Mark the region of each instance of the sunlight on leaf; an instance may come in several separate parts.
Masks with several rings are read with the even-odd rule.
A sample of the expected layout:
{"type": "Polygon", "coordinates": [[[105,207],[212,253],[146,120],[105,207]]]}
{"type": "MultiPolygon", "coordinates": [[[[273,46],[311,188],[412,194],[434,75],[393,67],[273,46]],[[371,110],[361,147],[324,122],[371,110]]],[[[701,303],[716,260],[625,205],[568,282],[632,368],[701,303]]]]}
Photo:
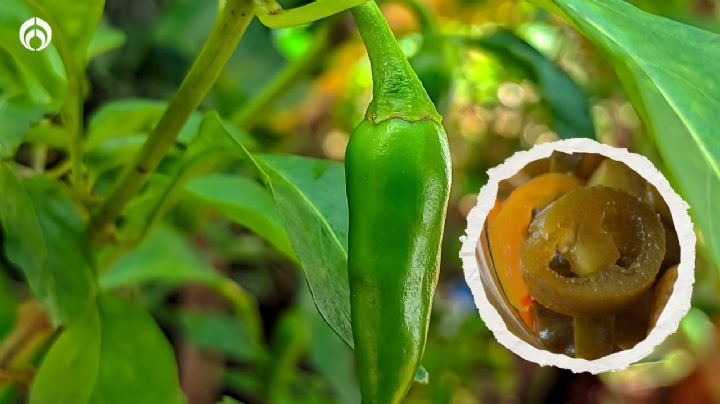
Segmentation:
{"type": "Polygon", "coordinates": [[[654,136],[657,145],[675,183],[690,205],[690,210],[716,263],[720,263],[720,221],[717,217],[717,202],[720,198],[720,128],[715,121],[720,107],[720,58],[720,37],[716,34],[646,13],[621,0],[535,0],[539,4],[560,12],[599,47],[610,56],[634,104],[640,111],[645,123],[654,136]]]}

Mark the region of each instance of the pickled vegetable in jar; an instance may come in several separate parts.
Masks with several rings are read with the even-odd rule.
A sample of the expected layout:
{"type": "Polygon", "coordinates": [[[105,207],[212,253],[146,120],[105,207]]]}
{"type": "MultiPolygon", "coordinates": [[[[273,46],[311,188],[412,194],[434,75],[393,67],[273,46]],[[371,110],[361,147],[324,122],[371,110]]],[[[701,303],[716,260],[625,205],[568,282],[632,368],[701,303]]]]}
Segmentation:
{"type": "Polygon", "coordinates": [[[516,180],[526,173],[521,172],[514,180],[517,185],[504,199],[498,200],[487,222],[485,231],[499,289],[505,296],[505,303],[533,340],[528,342],[545,349],[577,358],[594,359],[632,347],[645,338],[665,304],[674,283],[673,268],[679,261],[679,246],[668,208],[653,186],[623,163],[595,154],[567,154],[555,152],[548,160],[547,172],[535,174],[522,183],[516,180]]]}

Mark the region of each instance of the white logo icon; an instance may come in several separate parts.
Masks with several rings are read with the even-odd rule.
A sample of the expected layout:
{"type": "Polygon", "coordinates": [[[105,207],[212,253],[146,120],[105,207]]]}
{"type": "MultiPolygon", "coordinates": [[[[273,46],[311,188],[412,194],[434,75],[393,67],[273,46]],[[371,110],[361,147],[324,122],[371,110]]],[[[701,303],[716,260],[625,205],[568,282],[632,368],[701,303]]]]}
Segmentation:
{"type": "Polygon", "coordinates": [[[52,30],[47,22],[37,17],[33,17],[25,21],[20,27],[19,36],[21,44],[30,51],[40,51],[49,46],[52,38],[52,30]],[[32,42],[37,43],[38,39],[40,42],[39,46],[32,46],[31,41],[37,38],[37,40],[32,42]]]}

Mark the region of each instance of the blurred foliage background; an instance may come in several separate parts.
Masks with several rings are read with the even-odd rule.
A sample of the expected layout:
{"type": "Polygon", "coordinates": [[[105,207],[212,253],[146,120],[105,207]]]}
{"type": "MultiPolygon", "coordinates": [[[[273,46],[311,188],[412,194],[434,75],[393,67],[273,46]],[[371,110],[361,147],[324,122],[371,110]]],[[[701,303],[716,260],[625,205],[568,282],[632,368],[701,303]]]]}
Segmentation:
{"type": "MultiPolygon", "coordinates": [[[[679,403],[720,401],[719,272],[701,253],[697,261],[693,307],[678,331],[642,363],[600,377],[538,366],[520,359],[498,344],[480,319],[463,277],[458,252],[467,214],[486,179],[486,172],[516,151],[558,138],[558,132],[585,129],[603,142],[642,153],[664,167],[609,63],[585,38],[561,20],[522,0],[423,0],[424,16],[404,2],[383,2],[383,9],[403,48],[416,67],[433,69],[433,95],[444,117],[454,162],[454,182],[446,229],[440,286],[436,295],[429,339],[423,362],[430,376],[428,384],[415,384],[406,402],[415,403],[538,402],[650,402],[679,403]]],[[[228,314],[225,302],[214,289],[198,286],[171,287],[150,282],[132,292],[150,308],[173,344],[178,359],[182,386],[191,403],[212,403],[225,396],[249,403],[274,402],[359,402],[351,352],[318,315],[296,262],[263,239],[214,210],[198,208],[187,195],[168,213],[173,226],[183,238],[150,247],[178,253],[187,248],[218,271],[234,279],[257,299],[264,336],[261,347],[251,342],[246,325],[228,314]],[[257,360],[269,354],[272,366],[258,371],[257,360]]],[[[251,134],[259,150],[342,161],[351,130],[360,121],[372,94],[369,63],[348,12],[310,26],[270,31],[255,20],[201,109],[216,109],[227,122],[251,134]]],[[[117,48],[94,59],[89,68],[90,92],[86,100],[86,120],[111,126],[118,123],[101,121],[102,113],[128,104],[127,98],[162,101],[173,94],[211,28],[218,7],[214,1],[170,0],[107,0],[104,27],[117,48]]],[[[653,13],[720,33],[720,0],[634,0],[635,5],[653,13]]],[[[155,103],[144,101],[149,112],[155,103]]],[[[286,1],[284,7],[302,3],[286,1]]]]}
{"type": "MultiPolygon", "coordinates": [[[[447,224],[442,271],[424,363],[430,375],[430,384],[414,386],[407,402],[462,403],[485,402],[700,402],[720,399],[718,387],[720,348],[714,323],[719,310],[717,269],[699,258],[694,306],[681,328],[646,363],[600,377],[546,368],[523,361],[499,345],[480,320],[462,276],[458,240],[465,227],[465,217],[485,179],[485,172],[519,149],[558,138],[547,99],[561,99],[559,108],[575,112],[579,99],[545,92],[564,91],[564,87],[542,87],[532,69],[508,55],[508,47],[495,52],[464,44],[431,55],[447,67],[449,90],[437,100],[444,114],[454,162],[454,186],[447,224]]],[[[273,397],[286,402],[357,402],[351,353],[323,322],[312,304],[297,266],[277,254],[271,246],[221,216],[208,211],[193,235],[193,245],[219,269],[226,271],[257,298],[271,352],[279,368],[270,380],[253,371],[252,356],[238,339],[237,324],[222,317],[222,306],[213,292],[194,286],[169,295],[149,290],[147,298],[157,297],[156,314],[161,318],[178,351],[183,387],[192,402],[210,402],[222,393],[250,402],[266,400],[263,383],[272,383],[273,397]]],[[[371,96],[369,65],[348,13],[313,26],[271,31],[254,22],[203,107],[218,110],[223,117],[249,131],[265,151],[342,160],[349,134],[362,115],[371,96]],[[248,117],[247,102],[258,103],[259,94],[267,97],[248,117]]],[[[579,34],[557,18],[523,1],[433,0],[423,4],[444,36],[485,36],[502,27],[510,29],[562,69],[584,90],[599,141],[644,153],[662,165],[646,139],[644,128],[607,61],[579,34]]],[[[211,27],[216,8],[215,2],[110,0],[106,7],[107,23],[125,34],[124,46],[96,59],[90,66],[92,89],[86,113],[93,115],[93,107],[126,97],[165,99],[175,90],[211,27]]],[[[710,0],[634,1],[645,10],[713,31],[720,31],[720,4],[710,0]]],[[[429,40],[418,16],[403,3],[386,2],[383,9],[411,61],[429,40]]]]}

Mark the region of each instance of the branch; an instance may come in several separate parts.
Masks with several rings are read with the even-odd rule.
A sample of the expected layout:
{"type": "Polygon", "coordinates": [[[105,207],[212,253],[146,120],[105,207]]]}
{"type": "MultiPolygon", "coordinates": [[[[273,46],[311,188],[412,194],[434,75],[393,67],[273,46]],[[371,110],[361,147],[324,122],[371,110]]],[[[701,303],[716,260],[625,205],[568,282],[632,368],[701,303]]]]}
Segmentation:
{"type": "Polygon", "coordinates": [[[273,29],[308,24],[344,11],[350,9],[366,2],[368,0],[316,0],[308,4],[294,8],[285,10],[274,0],[256,0],[257,6],[257,12],[259,20],[266,26],[273,29]]]}
{"type": "Polygon", "coordinates": [[[131,166],[128,167],[114,188],[95,213],[88,226],[89,239],[95,241],[108,232],[108,229],[122,213],[129,202],[140,190],[146,181],[149,174],[153,172],[174,142],[180,130],[192,112],[196,109],[212,87],[246,30],[253,17],[254,3],[250,0],[227,0],[221,10],[210,35],[178,90],[170,101],[168,107],[131,166]]]}

